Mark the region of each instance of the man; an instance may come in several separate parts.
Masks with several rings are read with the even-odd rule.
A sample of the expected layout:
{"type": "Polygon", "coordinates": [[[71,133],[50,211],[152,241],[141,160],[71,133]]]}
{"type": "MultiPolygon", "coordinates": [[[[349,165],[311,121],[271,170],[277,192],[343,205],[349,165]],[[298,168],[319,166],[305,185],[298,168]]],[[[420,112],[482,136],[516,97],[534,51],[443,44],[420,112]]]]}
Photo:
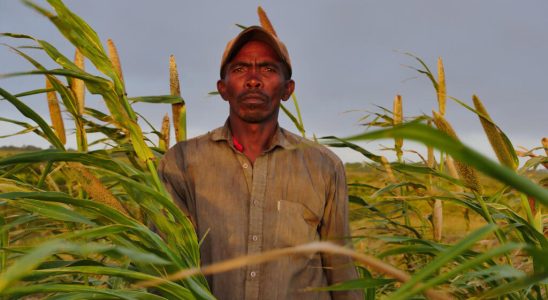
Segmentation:
{"type": "MultiPolygon", "coordinates": [[[[169,150],[160,164],[159,174],[176,202],[194,224],[199,238],[204,240],[200,250],[202,263],[206,265],[232,258],[278,248],[288,247],[320,240],[329,240],[341,244],[348,243],[347,194],[343,164],[334,154],[324,147],[278,127],[279,103],[288,99],[294,91],[295,83],[291,78],[292,72],[290,59],[285,45],[275,36],[256,25],[245,30],[229,43],[223,55],[217,87],[222,98],[229,103],[230,111],[225,125],[202,136],[178,144],[169,150]]],[[[346,257],[318,254],[311,255],[295,255],[260,265],[255,265],[211,276],[207,279],[213,294],[220,299],[359,299],[359,293],[347,292],[309,292],[305,288],[322,286],[357,278],[356,271],[351,260],[346,257]]]]}

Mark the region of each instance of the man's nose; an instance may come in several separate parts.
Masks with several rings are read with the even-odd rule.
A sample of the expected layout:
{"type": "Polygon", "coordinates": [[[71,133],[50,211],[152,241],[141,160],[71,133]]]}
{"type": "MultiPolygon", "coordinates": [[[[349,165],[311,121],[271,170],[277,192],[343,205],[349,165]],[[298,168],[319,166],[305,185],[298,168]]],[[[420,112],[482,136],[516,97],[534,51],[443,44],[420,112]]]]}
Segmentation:
{"type": "Polygon", "coordinates": [[[263,84],[259,77],[253,72],[251,75],[250,73],[246,81],[246,87],[252,89],[254,89],[261,88],[263,84]]]}

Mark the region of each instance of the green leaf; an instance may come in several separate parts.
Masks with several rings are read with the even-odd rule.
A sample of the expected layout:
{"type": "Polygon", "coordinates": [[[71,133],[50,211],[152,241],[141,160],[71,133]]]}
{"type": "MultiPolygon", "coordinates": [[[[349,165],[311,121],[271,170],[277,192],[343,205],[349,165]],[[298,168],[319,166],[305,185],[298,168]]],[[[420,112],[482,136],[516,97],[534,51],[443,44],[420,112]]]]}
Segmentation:
{"type": "Polygon", "coordinates": [[[350,280],[345,282],[334,284],[330,286],[319,288],[314,288],[310,290],[314,291],[341,291],[372,288],[385,285],[397,281],[394,279],[370,278],[359,278],[361,279],[350,280]]]}
{"type": "Polygon", "coordinates": [[[415,123],[408,123],[389,129],[379,130],[350,137],[346,139],[351,141],[360,140],[365,140],[385,138],[404,138],[421,142],[444,151],[450,155],[455,159],[468,164],[472,166],[485,174],[513,187],[522,192],[533,197],[544,205],[548,205],[548,191],[530,181],[530,180],[517,174],[512,170],[495,162],[463,144],[459,141],[452,138],[440,131],[423,124],[415,123]]]}
{"type": "Polygon", "coordinates": [[[280,107],[287,116],[288,116],[295,126],[301,133],[304,132],[304,129],[299,122],[295,116],[282,104],[280,104],[280,107]]]}
{"type": "Polygon", "coordinates": [[[423,189],[427,189],[424,185],[412,182],[401,182],[394,184],[390,184],[378,190],[372,195],[369,197],[374,198],[376,198],[385,193],[387,193],[399,188],[408,186],[416,189],[420,188],[423,189]]]}
{"type": "Polygon", "coordinates": [[[37,267],[37,266],[64,245],[64,241],[60,240],[55,240],[44,243],[39,247],[34,248],[32,252],[15,261],[10,267],[0,274],[0,294],[15,283],[29,272],[37,267]]]}
{"type": "Polygon", "coordinates": [[[74,284],[35,284],[27,286],[11,288],[3,292],[6,294],[10,294],[19,297],[32,294],[55,293],[73,293],[77,292],[86,295],[102,295],[113,296],[117,299],[135,300],[136,299],[165,300],[166,298],[142,291],[125,289],[127,290],[118,290],[74,284]]]}
{"type": "Polygon", "coordinates": [[[481,265],[485,262],[493,258],[507,253],[513,251],[517,250],[523,247],[525,245],[513,243],[508,243],[495,248],[488,251],[473,258],[464,261],[456,267],[449,271],[441,273],[431,279],[427,281],[422,285],[413,289],[413,292],[418,294],[428,288],[436,286],[443,283],[453,277],[463,273],[468,270],[472,268],[476,268],[481,265]]]}
{"type": "Polygon", "coordinates": [[[87,73],[83,72],[70,70],[66,69],[53,69],[51,70],[38,70],[23,72],[19,72],[6,74],[2,74],[0,78],[7,78],[26,75],[43,75],[47,74],[52,75],[58,75],[65,76],[71,78],[76,78],[84,80],[86,84],[93,83],[101,85],[105,88],[107,88],[110,86],[110,82],[105,79],[98,76],[91,75],[87,73]]]}
{"type": "MultiPolygon", "coordinates": [[[[74,273],[94,275],[103,275],[120,277],[132,281],[141,281],[158,280],[159,277],[154,276],[140,272],[119,268],[99,266],[76,266],[72,267],[53,268],[32,271],[31,276],[42,276],[47,275],[52,276],[68,274],[74,273]]],[[[160,281],[163,282],[154,288],[165,292],[179,299],[194,299],[194,297],[189,290],[180,285],[170,281],[160,281]]]]}
{"type": "MultiPolygon", "coordinates": [[[[69,89],[59,82],[57,78],[50,74],[46,74],[46,78],[48,78],[54,89],[59,92],[65,107],[72,116],[76,119],[79,117],[76,107],[77,107],[76,101],[72,93],[69,89]]],[[[24,58],[37,68],[38,70],[43,71],[48,71],[41,64],[31,57],[23,52],[13,47],[7,46],[12,50],[24,58]]]]}
{"type": "Polygon", "coordinates": [[[410,280],[400,287],[397,292],[393,293],[391,296],[392,299],[408,299],[415,294],[412,290],[415,285],[423,281],[430,276],[445,264],[473,246],[477,241],[486,235],[493,232],[497,229],[497,226],[493,224],[489,224],[473,232],[451,247],[439,253],[436,258],[419,271],[412,276],[410,280]]]}
{"type": "Polygon", "coordinates": [[[95,223],[89,220],[82,215],[58,204],[52,203],[45,203],[41,201],[32,200],[26,199],[20,199],[15,201],[18,203],[9,202],[14,206],[19,207],[25,210],[37,213],[46,217],[56,220],[79,223],[90,225],[95,225],[95,223]]]}
{"type": "Polygon", "coordinates": [[[352,149],[360,153],[371,160],[376,162],[378,163],[382,163],[382,161],[381,156],[376,155],[359,146],[355,144],[339,138],[334,136],[326,136],[319,139],[323,139],[327,140],[325,144],[331,147],[343,148],[344,147],[352,149]],[[338,142],[330,141],[328,140],[336,140],[338,142]]]}
{"type": "Polygon", "coordinates": [[[455,178],[437,170],[433,168],[426,166],[414,164],[406,164],[394,162],[395,163],[391,163],[391,166],[394,170],[404,172],[409,172],[421,174],[426,174],[434,176],[440,178],[444,179],[453,184],[461,186],[464,186],[464,184],[461,180],[455,179],[455,178]]]}
{"type": "Polygon", "coordinates": [[[15,97],[20,98],[26,96],[34,95],[39,94],[47,93],[48,92],[56,90],[52,88],[53,89],[38,89],[25,92],[19,93],[14,95],[15,97]]]}
{"type": "Polygon", "coordinates": [[[5,33],[0,33],[0,36],[5,36],[15,38],[21,38],[30,39],[34,39],[33,37],[28,35],[22,34],[11,33],[3,32],[5,33]]]}
{"type": "Polygon", "coordinates": [[[125,174],[118,164],[113,162],[110,158],[92,154],[72,152],[68,152],[52,149],[46,149],[48,150],[35,151],[27,153],[22,153],[10,156],[0,159],[0,166],[24,163],[48,162],[69,161],[80,162],[87,165],[94,165],[118,173],[125,174]]]}
{"type": "Polygon", "coordinates": [[[408,246],[404,246],[398,247],[384,251],[377,255],[378,258],[385,258],[391,256],[405,254],[415,254],[419,253],[424,254],[435,254],[439,253],[439,250],[434,248],[430,246],[422,245],[406,245],[408,246]]]}
{"type": "Polygon", "coordinates": [[[508,294],[515,291],[522,289],[528,288],[532,285],[546,280],[548,277],[548,271],[543,271],[545,272],[538,273],[528,276],[517,279],[505,284],[497,286],[497,287],[485,292],[480,295],[478,299],[491,299],[508,294]]]}
{"type": "Polygon", "coordinates": [[[112,64],[107,56],[96,32],[81,18],[68,9],[60,0],[48,0],[48,2],[57,12],[58,16],[50,16],[46,15],[56,26],[62,34],[88,58],[94,65],[97,69],[112,79],[115,83],[116,94],[120,95],[124,93],[122,84],[113,68],[112,64]]]}
{"type": "Polygon", "coordinates": [[[438,90],[438,84],[431,71],[428,67],[426,63],[421,59],[417,56],[411,53],[408,52],[404,53],[404,54],[412,57],[418,61],[424,68],[426,70],[421,70],[416,68],[410,67],[420,73],[424,74],[425,75],[429,78],[433,85],[436,91],[438,90]]]}
{"type": "Polygon", "coordinates": [[[160,96],[148,96],[134,97],[128,98],[128,101],[133,102],[154,103],[163,104],[184,103],[184,102],[183,98],[179,96],[167,95],[162,95],[160,96]]]}
{"type": "Polygon", "coordinates": [[[1,88],[0,89],[0,95],[2,96],[13,105],[25,116],[37,123],[44,133],[50,143],[57,148],[64,150],[64,146],[63,145],[55,133],[50,127],[42,118],[42,117],[24,103],[12,95],[8,92],[1,88]]]}

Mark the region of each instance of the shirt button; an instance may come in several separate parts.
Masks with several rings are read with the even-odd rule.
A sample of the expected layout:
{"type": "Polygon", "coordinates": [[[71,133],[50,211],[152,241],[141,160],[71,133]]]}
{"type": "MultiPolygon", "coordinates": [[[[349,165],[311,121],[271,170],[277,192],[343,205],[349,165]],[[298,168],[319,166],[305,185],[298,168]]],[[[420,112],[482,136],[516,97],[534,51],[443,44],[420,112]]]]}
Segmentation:
{"type": "Polygon", "coordinates": [[[246,163],[245,163],[241,166],[245,169],[249,168],[248,167],[248,164],[246,163]]]}
{"type": "Polygon", "coordinates": [[[250,273],[250,277],[253,278],[255,278],[257,274],[256,273],[255,271],[251,271],[250,273]]]}
{"type": "Polygon", "coordinates": [[[253,205],[258,206],[258,202],[259,204],[258,200],[253,200],[253,205]]]}
{"type": "Polygon", "coordinates": [[[258,241],[258,236],[257,235],[253,235],[252,238],[253,241],[258,241]]]}

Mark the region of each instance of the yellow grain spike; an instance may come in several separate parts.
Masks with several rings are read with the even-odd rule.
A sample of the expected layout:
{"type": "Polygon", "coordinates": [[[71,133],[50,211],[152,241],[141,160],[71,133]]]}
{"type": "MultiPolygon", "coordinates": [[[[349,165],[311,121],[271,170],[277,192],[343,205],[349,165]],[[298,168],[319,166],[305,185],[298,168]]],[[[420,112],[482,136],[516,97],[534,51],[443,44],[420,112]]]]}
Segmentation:
{"type": "Polygon", "coordinates": [[[170,55],[170,62],[169,60],[170,66],[169,64],[170,72],[170,89],[171,95],[175,96],[179,96],[181,95],[179,78],[176,61],[174,55],[170,55]]]}
{"type": "Polygon", "coordinates": [[[435,199],[433,205],[432,214],[433,230],[433,234],[434,240],[438,242],[441,241],[443,234],[443,204],[441,200],[437,199],[435,199]]]}
{"type": "MultiPolygon", "coordinates": [[[[455,161],[455,166],[460,177],[464,180],[465,186],[471,189],[480,194],[483,194],[483,188],[480,183],[479,178],[476,171],[471,167],[458,161],[455,161]]],[[[433,112],[434,117],[433,120],[437,128],[453,138],[459,140],[455,132],[449,123],[445,119],[442,115],[434,111],[433,112]]]]}
{"type": "Polygon", "coordinates": [[[545,138],[542,138],[541,142],[543,146],[547,156],[548,156],[548,139],[547,137],[543,137],[545,138]]]}
{"type": "MultiPolygon", "coordinates": [[[[397,126],[401,124],[403,120],[402,99],[401,95],[396,95],[394,99],[393,106],[393,126],[397,126]]],[[[401,162],[403,151],[402,153],[403,139],[401,138],[396,138],[395,141],[395,148],[397,156],[399,162],[401,162]]]]}
{"type": "Polygon", "coordinates": [[[108,55],[111,62],[123,86],[125,87],[124,81],[123,74],[119,57],[116,46],[115,46],[114,42],[110,39],[107,40],[108,51],[108,55]]]}
{"type": "Polygon", "coordinates": [[[170,122],[168,114],[166,114],[163,118],[161,130],[161,134],[159,142],[159,148],[165,151],[165,150],[169,149],[170,143],[170,126],[169,122],[170,122]]]}
{"type": "Polygon", "coordinates": [[[427,163],[428,167],[433,168],[435,167],[436,163],[435,157],[434,154],[434,148],[430,146],[428,146],[427,149],[427,163]]]}
{"type": "Polygon", "coordinates": [[[381,163],[385,169],[387,175],[391,182],[396,183],[397,181],[394,175],[391,167],[390,164],[386,158],[387,157],[381,156],[381,163]]]}
{"type": "MultiPolygon", "coordinates": [[[[58,99],[55,91],[48,91],[47,94],[47,99],[52,125],[55,132],[62,144],[65,145],[66,143],[66,135],[64,125],[64,121],[63,121],[58,99]]],[[[46,89],[53,89],[52,85],[46,76],[46,89]]]]}
{"type": "Polygon", "coordinates": [[[460,178],[456,168],[454,164],[454,160],[449,156],[447,156],[445,160],[445,165],[450,175],[454,178],[458,179],[460,178]]]}
{"type": "Polygon", "coordinates": [[[439,113],[443,116],[445,115],[446,109],[446,102],[447,96],[446,85],[444,68],[443,63],[441,57],[439,57],[437,62],[438,80],[438,84],[437,95],[439,107],[439,113]]]}
{"type": "Polygon", "coordinates": [[[94,175],[83,165],[79,163],[68,163],[66,169],[71,175],[80,185],[84,189],[91,199],[95,201],[103,204],[115,209],[120,212],[128,216],[130,215],[127,210],[123,207],[119,201],[102,183],[98,178],[94,175]]]}
{"type": "MultiPolygon", "coordinates": [[[[177,142],[186,140],[186,107],[184,102],[180,103],[172,103],[172,114],[176,140],[177,142]]],[[[176,96],[181,96],[179,78],[176,61],[174,55],[170,55],[170,89],[171,95],[176,96]]]]}
{"type": "Polygon", "coordinates": [[[510,149],[504,141],[502,134],[497,126],[493,122],[483,104],[477,96],[473,94],[473,102],[476,109],[481,115],[479,115],[480,122],[497,157],[500,163],[515,170],[518,166],[513,157],[515,157],[510,153],[512,152],[516,153],[514,149],[510,149]]]}
{"type": "MultiPolygon", "coordinates": [[[[79,79],[73,78],[71,81],[71,89],[75,95],[78,106],[78,112],[81,117],[84,113],[85,103],[85,85],[83,81],[79,79]]],[[[84,57],[81,51],[77,47],[76,49],[74,59],[74,64],[80,68],[80,69],[85,70],[85,66],[84,57]]]]}
{"type": "Polygon", "coordinates": [[[276,36],[277,36],[277,34],[275,30],[266,13],[261,6],[258,6],[257,12],[258,14],[261,26],[262,27],[273,35],[276,36]]]}

